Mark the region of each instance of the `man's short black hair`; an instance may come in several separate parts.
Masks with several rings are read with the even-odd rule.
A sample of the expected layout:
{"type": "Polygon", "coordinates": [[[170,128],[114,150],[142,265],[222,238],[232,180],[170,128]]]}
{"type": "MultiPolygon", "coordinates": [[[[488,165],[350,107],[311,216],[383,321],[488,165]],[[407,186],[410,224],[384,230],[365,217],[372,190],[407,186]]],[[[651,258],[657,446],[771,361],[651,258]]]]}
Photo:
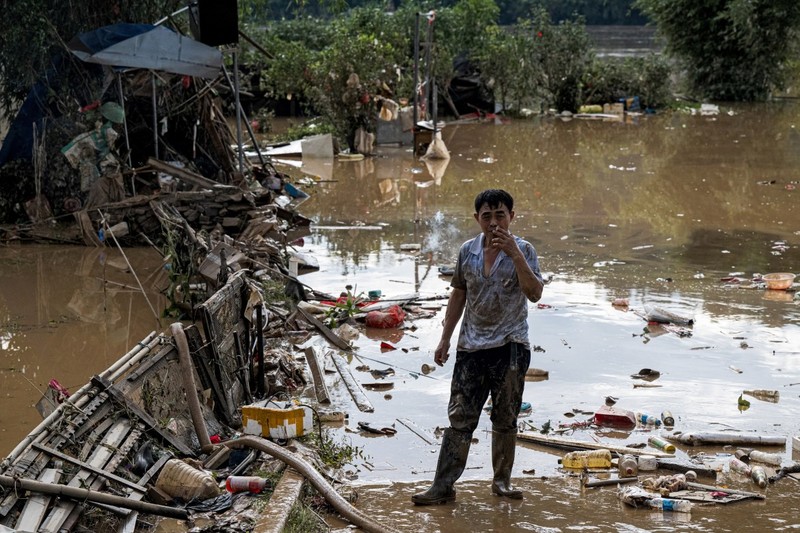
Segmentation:
{"type": "Polygon", "coordinates": [[[514,201],[511,195],[503,189],[489,189],[479,193],[475,199],[475,213],[479,212],[481,207],[486,204],[493,209],[499,207],[502,203],[508,208],[509,212],[513,210],[514,201]]]}

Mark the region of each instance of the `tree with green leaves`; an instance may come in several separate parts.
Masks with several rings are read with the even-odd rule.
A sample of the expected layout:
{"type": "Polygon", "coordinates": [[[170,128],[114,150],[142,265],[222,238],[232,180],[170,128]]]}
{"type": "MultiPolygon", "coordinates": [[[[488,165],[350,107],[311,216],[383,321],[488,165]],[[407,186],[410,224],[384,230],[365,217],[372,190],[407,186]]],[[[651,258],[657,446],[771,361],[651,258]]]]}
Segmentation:
{"type": "Polygon", "coordinates": [[[787,63],[797,55],[800,32],[800,3],[796,0],[637,0],[636,5],[651,18],[666,41],[666,51],[680,62],[685,71],[690,90],[698,96],[717,100],[740,101],[757,101],[766,99],[774,88],[782,88],[787,75],[787,63]]]}
{"type": "Polygon", "coordinates": [[[532,58],[537,68],[538,79],[534,86],[541,88],[545,102],[555,106],[557,111],[577,111],[579,103],[580,83],[589,65],[591,58],[588,35],[582,19],[566,20],[553,25],[547,11],[541,10],[534,19],[532,29],[534,36],[532,50],[532,58]]]}

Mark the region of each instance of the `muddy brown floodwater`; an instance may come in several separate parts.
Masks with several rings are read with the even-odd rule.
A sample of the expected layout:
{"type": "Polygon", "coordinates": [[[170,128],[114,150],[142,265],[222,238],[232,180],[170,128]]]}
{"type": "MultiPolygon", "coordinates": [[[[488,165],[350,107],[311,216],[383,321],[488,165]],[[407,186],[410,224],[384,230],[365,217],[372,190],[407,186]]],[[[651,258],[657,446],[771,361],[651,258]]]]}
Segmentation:
{"type": "MultiPolygon", "coordinates": [[[[534,243],[544,271],[553,276],[539,305],[530,305],[531,343],[537,347],[530,365],[549,371],[549,379],[527,383],[524,398],[534,409],[520,421],[538,428],[584,420],[610,396],[618,398],[618,407],[655,414],[671,410],[680,430],[737,430],[790,437],[800,434],[800,304],[791,292],[745,289],[719,281],[733,272],[748,279],[755,273],[800,271],[800,137],[800,108],[792,104],[726,107],[715,117],[682,113],[641,117],[620,122],[552,119],[446,126],[443,137],[453,157],[446,165],[425,165],[404,148],[382,147],[377,157],[359,162],[308,163],[303,170],[319,180],[298,210],[315,221],[315,229],[299,250],[317,255],[321,270],[301,277],[310,286],[336,294],[350,283],[357,293],[379,289],[388,297],[417,292],[423,296],[447,295],[448,279],[439,275],[438,266],[451,264],[460,244],[477,232],[471,205],[476,194],[487,187],[505,187],[517,200],[512,231],[534,243]],[[695,319],[689,336],[648,328],[640,315],[648,304],[695,319]],[[779,390],[781,400],[774,404],[751,399],[751,408],[740,412],[736,398],[746,389],[779,390]],[[657,387],[637,388],[631,376],[644,367],[660,371],[657,387]],[[628,312],[610,304],[616,297],[629,299],[628,312]],[[420,244],[420,252],[405,250],[403,244],[420,244]]],[[[355,343],[354,372],[364,383],[375,380],[355,367],[394,368],[391,391],[368,392],[375,413],[350,412],[349,423],[331,434],[359,448],[361,455],[348,470],[360,488],[359,508],[405,531],[776,531],[800,528],[800,484],[788,478],[766,488],[766,500],[696,508],[690,515],[627,508],[618,501],[614,488],[584,489],[577,478],[558,469],[559,450],[519,443],[513,481],[528,492],[522,503],[490,496],[489,420],[483,416],[455,505],[415,509],[408,497],[431,481],[438,449],[397,421],[404,418],[427,433],[447,425],[446,411],[452,362],[425,376],[420,369],[433,358],[443,309],[401,331],[367,330],[355,343]],[[396,426],[397,435],[370,437],[353,431],[359,421],[396,426]],[[398,350],[381,352],[380,341],[390,341],[398,350]]],[[[115,251],[32,247],[0,248],[0,453],[6,453],[39,420],[33,406],[50,377],[74,389],[157,326],[145,298],[131,289],[103,290],[98,278],[136,286],[115,251]]],[[[616,444],[643,442],[656,431],[643,429],[627,432],[579,429],[572,438],[600,438],[616,444]]],[[[157,276],[158,257],[150,250],[133,253],[139,278],[157,276]]],[[[678,456],[703,452],[722,461],[735,449],[679,446],[678,456]]],[[[717,482],[750,491],[758,487],[725,468],[717,482]]],[[[775,449],[792,461],[791,444],[775,449]]],[[[284,166],[294,178],[305,172],[284,166]]]]}

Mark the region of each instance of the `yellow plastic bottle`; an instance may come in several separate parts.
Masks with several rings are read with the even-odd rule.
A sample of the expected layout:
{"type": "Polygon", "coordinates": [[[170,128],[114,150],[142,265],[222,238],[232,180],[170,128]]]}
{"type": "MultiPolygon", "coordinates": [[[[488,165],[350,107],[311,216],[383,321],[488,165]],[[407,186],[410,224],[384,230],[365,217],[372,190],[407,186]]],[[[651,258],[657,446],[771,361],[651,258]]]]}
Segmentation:
{"type": "Polygon", "coordinates": [[[588,468],[611,468],[611,452],[606,449],[598,449],[600,450],[576,451],[567,453],[560,461],[563,468],[575,468],[579,469],[588,468]]]}

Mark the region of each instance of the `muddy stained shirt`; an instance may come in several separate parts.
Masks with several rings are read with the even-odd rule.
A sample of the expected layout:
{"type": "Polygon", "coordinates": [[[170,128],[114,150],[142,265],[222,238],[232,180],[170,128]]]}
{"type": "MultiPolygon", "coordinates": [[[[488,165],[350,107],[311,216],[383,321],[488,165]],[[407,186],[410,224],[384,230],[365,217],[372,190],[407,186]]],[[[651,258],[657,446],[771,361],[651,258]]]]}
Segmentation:
{"type": "MultiPolygon", "coordinates": [[[[487,278],[483,271],[484,256],[483,249],[484,235],[482,234],[462,244],[451,285],[452,287],[466,290],[466,303],[458,340],[457,350],[466,352],[498,347],[510,342],[517,342],[529,347],[527,315],[528,317],[528,300],[522,290],[511,258],[501,250],[487,278]]],[[[518,237],[513,236],[536,277],[542,280],[536,251],[530,243],[518,237]]]]}

